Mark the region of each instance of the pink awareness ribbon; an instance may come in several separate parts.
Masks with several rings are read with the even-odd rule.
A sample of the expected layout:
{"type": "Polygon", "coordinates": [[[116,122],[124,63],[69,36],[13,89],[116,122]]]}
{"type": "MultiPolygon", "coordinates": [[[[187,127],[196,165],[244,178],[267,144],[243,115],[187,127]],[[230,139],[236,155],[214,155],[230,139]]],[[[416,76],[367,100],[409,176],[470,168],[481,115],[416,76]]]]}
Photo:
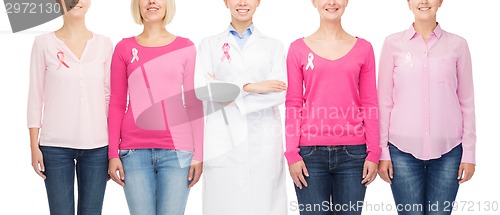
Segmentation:
{"type": "Polygon", "coordinates": [[[69,67],[64,61],[64,53],[61,51],[57,53],[57,57],[60,63],[59,62],[58,70],[60,69],[63,64],[66,68],[70,68],[69,67]]]}
{"type": "Polygon", "coordinates": [[[313,62],[314,60],[314,55],[311,53],[309,53],[308,58],[308,64],[306,66],[306,71],[310,69],[313,70],[314,70],[314,66],[315,67],[313,62]]]}
{"type": "Polygon", "coordinates": [[[132,49],[132,53],[133,59],[132,57],[131,63],[133,63],[135,61],[139,62],[137,61],[139,61],[138,50],[135,48],[132,49]]]}
{"type": "Polygon", "coordinates": [[[224,46],[223,44],[222,49],[224,53],[221,59],[222,63],[227,57],[228,62],[231,63],[231,58],[229,54],[230,47],[228,43],[224,43],[224,46]]]}

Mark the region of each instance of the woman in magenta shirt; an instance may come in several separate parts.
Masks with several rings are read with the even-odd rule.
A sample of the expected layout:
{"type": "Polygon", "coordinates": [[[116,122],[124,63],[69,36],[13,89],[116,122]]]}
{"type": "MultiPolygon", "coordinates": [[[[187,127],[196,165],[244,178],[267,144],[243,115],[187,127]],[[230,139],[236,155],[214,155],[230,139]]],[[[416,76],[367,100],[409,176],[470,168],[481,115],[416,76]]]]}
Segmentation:
{"type": "Polygon", "coordinates": [[[188,39],[171,34],[165,27],[175,15],[175,0],[133,0],[131,7],[135,22],[144,25],[143,32],[137,36],[122,39],[117,45],[113,55],[111,67],[111,95],[109,115],[109,171],[113,180],[124,187],[129,210],[131,215],[156,214],[184,214],[186,204],[190,188],[198,182],[202,172],[203,109],[202,102],[197,99],[194,90],[194,72],[196,53],[195,45],[188,39]]]}
{"type": "Polygon", "coordinates": [[[286,98],[286,150],[285,155],[288,161],[291,176],[296,186],[296,192],[299,204],[305,206],[300,214],[360,214],[367,185],[375,179],[380,153],[377,102],[374,55],[372,46],[368,41],[350,35],[342,29],[341,18],[347,5],[347,0],[330,1],[326,0],[316,0],[312,2],[318,10],[320,17],[320,28],[311,36],[299,39],[291,44],[287,58],[288,80],[289,85],[286,98]],[[324,207],[307,209],[307,205],[320,205],[330,201],[332,207],[324,207]],[[359,204],[354,210],[342,206],[350,203],[359,204]]]}
{"type": "Polygon", "coordinates": [[[466,40],[454,34],[444,31],[436,21],[436,14],[443,0],[408,0],[408,4],[415,16],[415,21],[411,27],[404,31],[388,36],[385,41],[380,60],[379,83],[379,108],[382,155],[379,167],[379,175],[391,185],[394,198],[397,205],[410,204],[420,206],[407,211],[404,206],[399,208],[399,214],[451,214],[452,203],[455,199],[459,185],[469,180],[475,172],[475,145],[476,139],[475,130],[474,97],[471,60],[470,54],[466,40]]]}

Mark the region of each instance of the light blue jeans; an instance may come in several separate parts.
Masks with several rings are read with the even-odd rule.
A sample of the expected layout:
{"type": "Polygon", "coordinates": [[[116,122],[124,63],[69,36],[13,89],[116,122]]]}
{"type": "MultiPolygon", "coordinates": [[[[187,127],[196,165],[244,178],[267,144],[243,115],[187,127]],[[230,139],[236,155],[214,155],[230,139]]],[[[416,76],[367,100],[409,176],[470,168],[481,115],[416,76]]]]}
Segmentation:
{"type": "Polygon", "coordinates": [[[131,215],[183,215],[189,193],[188,185],[190,182],[188,179],[188,173],[193,153],[181,150],[147,149],[139,149],[137,150],[120,150],[120,158],[122,162],[125,174],[124,189],[129,209],[131,215]]]}

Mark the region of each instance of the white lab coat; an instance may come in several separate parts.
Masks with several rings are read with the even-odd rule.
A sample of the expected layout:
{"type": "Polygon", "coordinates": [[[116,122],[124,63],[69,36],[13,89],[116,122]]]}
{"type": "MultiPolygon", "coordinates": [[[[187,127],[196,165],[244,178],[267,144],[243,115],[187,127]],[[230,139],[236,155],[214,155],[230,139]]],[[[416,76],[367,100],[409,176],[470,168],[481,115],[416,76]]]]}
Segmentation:
{"type": "MultiPolygon", "coordinates": [[[[241,91],[234,104],[224,108],[228,126],[224,119],[222,110],[206,115],[204,147],[203,200],[203,215],[282,215],[287,214],[287,205],[283,151],[283,142],[281,121],[278,106],[284,102],[286,92],[258,94],[246,93],[242,91],[242,85],[249,83],[253,83],[265,80],[278,80],[286,82],[286,72],[285,55],[283,45],[279,41],[262,34],[255,28],[244,47],[240,49],[234,37],[228,29],[221,34],[202,40],[198,52],[195,74],[195,80],[197,87],[210,86],[210,83],[218,82],[235,84],[241,91]],[[224,45],[229,45],[228,56],[224,51],[224,45]]],[[[213,104],[209,99],[205,99],[205,108],[213,104]]]]}

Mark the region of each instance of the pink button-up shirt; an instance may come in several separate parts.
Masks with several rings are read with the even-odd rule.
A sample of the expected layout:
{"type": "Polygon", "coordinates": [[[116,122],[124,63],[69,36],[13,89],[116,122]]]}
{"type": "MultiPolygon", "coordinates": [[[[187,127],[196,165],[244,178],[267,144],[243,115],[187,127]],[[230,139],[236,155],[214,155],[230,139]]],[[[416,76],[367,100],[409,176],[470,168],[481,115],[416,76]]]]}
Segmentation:
{"type": "Polygon", "coordinates": [[[476,142],[474,96],[471,59],[469,50],[466,40],[458,36],[442,30],[438,24],[426,43],[413,27],[405,31],[388,36],[385,41],[380,58],[379,78],[378,83],[379,101],[380,137],[382,151],[381,160],[390,160],[390,154],[388,148],[388,141],[403,151],[410,153],[415,157],[422,160],[436,159],[440,157],[462,143],[463,149],[462,163],[475,163],[475,146],[476,142]]]}
{"type": "Polygon", "coordinates": [[[53,32],[36,37],[34,42],[31,57],[29,93],[27,113],[27,128],[41,128],[39,144],[43,146],[48,146],[81,149],[89,149],[102,147],[108,145],[107,122],[107,111],[110,93],[109,84],[110,68],[113,45],[109,38],[94,33],[92,39],[88,40],[85,48],[80,58],[74,55],[64,42],[57,37],[53,32]]]}

